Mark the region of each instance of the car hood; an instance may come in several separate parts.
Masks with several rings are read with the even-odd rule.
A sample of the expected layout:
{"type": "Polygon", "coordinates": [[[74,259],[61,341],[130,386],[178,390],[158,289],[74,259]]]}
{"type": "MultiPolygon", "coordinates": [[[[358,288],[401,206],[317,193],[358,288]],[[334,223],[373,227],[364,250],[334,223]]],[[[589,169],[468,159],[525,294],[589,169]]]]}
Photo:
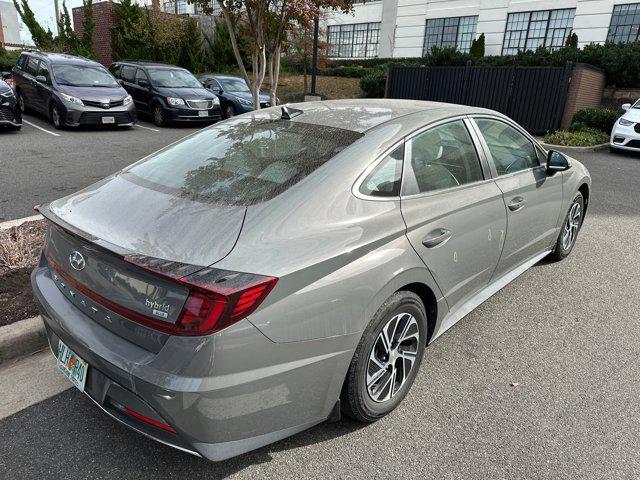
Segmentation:
{"type": "MultiPolygon", "coordinates": [[[[237,91],[239,92],[228,91],[227,94],[250,101],[254,100],[253,99],[251,92],[247,92],[237,91]]],[[[260,102],[268,102],[270,99],[269,95],[265,94],[261,92],[259,98],[260,96],[260,102]]]]}
{"type": "Polygon", "coordinates": [[[120,255],[135,254],[198,266],[208,266],[220,260],[232,250],[240,233],[246,210],[245,206],[219,206],[189,199],[145,184],[143,180],[125,172],[120,172],[78,192],[41,208],[42,214],[79,235],[120,255]]]}
{"type": "Polygon", "coordinates": [[[631,108],[621,117],[623,118],[630,121],[637,123],[640,123],[640,109],[635,108],[631,108]]]}
{"type": "Polygon", "coordinates": [[[112,88],[90,87],[76,87],[64,85],[59,86],[59,91],[81,99],[105,103],[112,101],[119,101],[125,98],[129,94],[121,87],[112,88]]]}
{"type": "Polygon", "coordinates": [[[207,99],[212,100],[216,97],[212,93],[203,87],[201,88],[178,88],[156,87],[156,89],[162,96],[169,97],[175,97],[185,99],[207,99]]]}

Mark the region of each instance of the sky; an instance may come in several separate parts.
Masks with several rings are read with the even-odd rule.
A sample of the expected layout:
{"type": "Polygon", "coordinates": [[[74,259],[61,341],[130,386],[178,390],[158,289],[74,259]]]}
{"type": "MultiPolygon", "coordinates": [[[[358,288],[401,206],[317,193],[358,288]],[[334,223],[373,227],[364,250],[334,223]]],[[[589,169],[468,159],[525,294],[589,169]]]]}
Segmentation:
{"type": "MultiPolygon", "coordinates": [[[[34,13],[36,18],[40,24],[51,29],[55,33],[57,29],[55,19],[55,13],[54,0],[27,0],[30,7],[34,13]]],[[[82,5],[82,0],[66,0],[66,4],[70,14],[73,7],[80,6],[82,5]]],[[[23,26],[21,37],[25,43],[30,43],[31,37],[27,29],[23,26]]],[[[60,4],[60,9],[62,10],[62,0],[59,0],[60,4]]],[[[18,0],[20,5],[22,0],[18,0]]]]}

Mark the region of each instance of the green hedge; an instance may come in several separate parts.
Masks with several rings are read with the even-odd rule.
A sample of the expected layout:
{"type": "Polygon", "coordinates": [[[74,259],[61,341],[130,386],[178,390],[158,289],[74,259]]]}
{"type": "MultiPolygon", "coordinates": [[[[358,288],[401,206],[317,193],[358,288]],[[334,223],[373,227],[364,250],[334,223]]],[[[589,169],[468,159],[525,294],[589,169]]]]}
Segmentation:
{"type": "Polygon", "coordinates": [[[544,136],[544,141],[549,144],[567,146],[593,146],[609,142],[609,135],[600,130],[589,128],[583,128],[579,130],[560,131],[544,136]]]}
{"type": "Polygon", "coordinates": [[[621,115],[620,111],[612,109],[600,108],[590,108],[580,110],[572,117],[572,130],[580,130],[582,127],[599,130],[609,135],[611,132],[614,124],[621,115]]]}
{"type": "Polygon", "coordinates": [[[360,87],[363,93],[363,96],[369,98],[380,98],[384,97],[386,82],[387,70],[382,67],[369,69],[369,72],[360,79],[360,87]]]}
{"type": "Polygon", "coordinates": [[[0,46],[0,71],[10,71],[16,63],[21,51],[7,51],[4,47],[0,46]]]}

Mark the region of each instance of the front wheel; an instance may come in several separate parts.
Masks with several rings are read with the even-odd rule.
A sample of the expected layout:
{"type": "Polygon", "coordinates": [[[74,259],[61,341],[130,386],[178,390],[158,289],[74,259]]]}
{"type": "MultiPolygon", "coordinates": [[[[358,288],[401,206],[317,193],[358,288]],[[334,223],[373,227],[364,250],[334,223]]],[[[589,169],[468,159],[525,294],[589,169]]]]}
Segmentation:
{"type": "Polygon", "coordinates": [[[421,363],[426,343],[427,325],[425,308],[421,300],[415,293],[408,291],[400,291],[393,294],[380,308],[367,327],[352,359],[342,391],[341,398],[342,410],[353,419],[365,422],[373,422],[387,414],[397,407],[404,398],[412,385],[421,363]]]}
{"type": "Polygon", "coordinates": [[[225,114],[226,118],[231,118],[237,115],[234,107],[232,104],[228,104],[225,108],[225,114]]]}
{"type": "Polygon", "coordinates": [[[153,109],[152,112],[153,120],[155,125],[159,127],[163,127],[167,125],[166,116],[164,110],[160,104],[156,104],[153,109]]]}
{"type": "Polygon", "coordinates": [[[550,257],[553,260],[560,261],[567,257],[571,252],[574,246],[584,218],[584,199],[581,193],[577,192],[574,198],[570,205],[561,230],[558,237],[555,248],[550,257]]]}
{"type": "Polygon", "coordinates": [[[59,108],[58,106],[54,104],[51,108],[50,113],[50,117],[53,124],[56,129],[60,130],[63,128],[63,124],[62,119],[59,108]]]}

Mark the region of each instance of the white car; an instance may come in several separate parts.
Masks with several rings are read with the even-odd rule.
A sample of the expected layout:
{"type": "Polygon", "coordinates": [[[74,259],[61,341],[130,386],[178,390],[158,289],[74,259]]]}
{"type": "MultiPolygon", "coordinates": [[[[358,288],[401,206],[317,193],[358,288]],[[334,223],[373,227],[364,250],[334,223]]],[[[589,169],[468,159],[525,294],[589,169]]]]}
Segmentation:
{"type": "Polygon", "coordinates": [[[622,109],[626,112],[615,122],[610,139],[610,152],[617,152],[622,150],[633,151],[640,151],[640,99],[633,104],[622,104],[622,109]]]}

